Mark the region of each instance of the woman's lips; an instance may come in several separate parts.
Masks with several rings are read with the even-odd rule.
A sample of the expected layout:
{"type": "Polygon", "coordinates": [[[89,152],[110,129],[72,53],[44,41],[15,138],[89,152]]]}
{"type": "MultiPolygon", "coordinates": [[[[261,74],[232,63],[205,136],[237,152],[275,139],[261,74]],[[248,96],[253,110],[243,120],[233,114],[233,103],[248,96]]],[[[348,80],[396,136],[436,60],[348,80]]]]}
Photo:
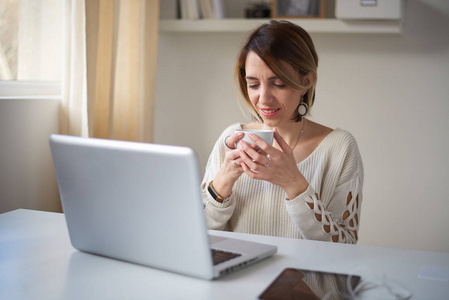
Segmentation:
{"type": "Polygon", "coordinates": [[[265,117],[272,117],[280,110],[278,109],[259,109],[260,113],[265,117]]]}

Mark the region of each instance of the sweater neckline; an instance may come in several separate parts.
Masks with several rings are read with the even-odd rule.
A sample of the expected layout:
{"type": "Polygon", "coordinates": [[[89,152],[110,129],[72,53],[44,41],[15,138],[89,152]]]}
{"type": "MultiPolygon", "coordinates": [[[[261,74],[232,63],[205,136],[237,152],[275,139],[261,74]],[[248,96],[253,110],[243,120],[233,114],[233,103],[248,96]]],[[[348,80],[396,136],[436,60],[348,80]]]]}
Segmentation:
{"type": "Polygon", "coordinates": [[[338,128],[335,128],[324,137],[323,139],[313,151],[304,159],[298,163],[297,162],[297,166],[304,164],[319,152],[320,149],[324,147],[324,146],[330,138],[331,135],[335,135],[333,134],[341,129],[338,128]]]}

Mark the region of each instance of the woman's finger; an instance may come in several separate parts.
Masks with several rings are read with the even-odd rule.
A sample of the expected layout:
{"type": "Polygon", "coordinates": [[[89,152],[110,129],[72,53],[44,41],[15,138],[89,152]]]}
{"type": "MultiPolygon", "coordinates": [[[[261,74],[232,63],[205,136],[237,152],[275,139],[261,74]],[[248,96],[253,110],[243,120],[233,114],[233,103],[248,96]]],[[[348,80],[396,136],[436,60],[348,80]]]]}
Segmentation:
{"type": "Polygon", "coordinates": [[[257,162],[262,164],[262,162],[266,160],[266,155],[262,154],[263,153],[259,150],[255,150],[255,145],[250,145],[244,141],[240,141],[241,149],[243,149],[248,157],[254,162],[257,162]]]}
{"type": "Polygon", "coordinates": [[[266,154],[273,154],[273,152],[274,148],[269,144],[259,137],[256,135],[251,133],[248,135],[251,140],[266,154]]]}
{"type": "Polygon", "coordinates": [[[240,152],[240,156],[243,162],[251,169],[255,169],[257,167],[257,163],[253,158],[249,156],[245,150],[246,149],[241,149],[240,152]]]}
{"type": "Polygon", "coordinates": [[[254,179],[262,179],[261,177],[262,175],[260,171],[256,169],[258,169],[258,165],[252,162],[252,160],[243,152],[245,151],[241,151],[242,153],[242,161],[240,165],[241,165],[243,172],[244,172],[249,176],[254,179]]]}
{"type": "Polygon", "coordinates": [[[240,158],[236,159],[233,161],[234,166],[239,167],[241,167],[241,164],[243,160],[240,158]]]}
{"type": "Polygon", "coordinates": [[[244,134],[245,133],[239,132],[236,133],[225,138],[225,145],[230,149],[236,149],[235,145],[239,140],[243,138],[244,134]]]}
{"type": "Polygon", "coordinates": [[[291,153],[292,155],[292,149],[285,141],[278,132],[276,127],[275,129],[274,127],[274,138],[278,144],[281,150],[285,153],[290,155],[291,153]]]}

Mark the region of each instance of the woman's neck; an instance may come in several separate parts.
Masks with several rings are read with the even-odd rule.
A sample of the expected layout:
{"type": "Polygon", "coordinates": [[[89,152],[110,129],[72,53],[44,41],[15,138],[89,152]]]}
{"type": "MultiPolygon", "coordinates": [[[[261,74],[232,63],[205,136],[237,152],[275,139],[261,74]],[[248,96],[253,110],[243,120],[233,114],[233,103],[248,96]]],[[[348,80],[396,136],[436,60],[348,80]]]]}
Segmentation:
{"type": "MultiPolygon", "coordinates": [[[[303,119],[299,122],[293,122],[295,121],[289,122],[290,123],[284,125],[276,126],[276,128],[278,132],[287,144],[292,148],[294,148],[298,141],[298,140],[303,133],[300,132],[304,131],[304,129],[306,125],[307,122],[305,118],[301,118],[303,119]]],[[[272,129],[271,127],[267,126],[264,127],[267,129],[272,129]]]]}

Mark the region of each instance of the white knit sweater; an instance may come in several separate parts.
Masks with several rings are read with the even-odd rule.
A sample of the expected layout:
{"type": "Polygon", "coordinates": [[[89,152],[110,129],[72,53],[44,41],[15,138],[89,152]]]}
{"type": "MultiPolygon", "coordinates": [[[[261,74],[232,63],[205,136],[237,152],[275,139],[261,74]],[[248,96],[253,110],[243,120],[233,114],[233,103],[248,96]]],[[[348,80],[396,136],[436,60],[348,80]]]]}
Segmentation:
{"type": "Polygon", "coordinates": [[[309,184],[309,188],[302,194],[291,200],[286,200],[285,190],[278,186],[266,181],[252,179],[244,173],[240,177],[235,184],[229,201],[222,203],[215,201],[207,190],[207,185],[213,180],[225,157],[224,139],[234,133],[234,129],[241,129],[242,124],[234,124],[225,129],[217,141],[209,158],[202,184],[203,188],[203,200],[208,228],[213,229],[294,238],[301,238],[326,241],[357,243],[357,232],[359,227],[362,196],[363,174],[363,165],[356,141],[351,134],[340,129],[336,129],[326,136],[314,151],[305,159],[297,165],[299,169],[309,184]]]}

